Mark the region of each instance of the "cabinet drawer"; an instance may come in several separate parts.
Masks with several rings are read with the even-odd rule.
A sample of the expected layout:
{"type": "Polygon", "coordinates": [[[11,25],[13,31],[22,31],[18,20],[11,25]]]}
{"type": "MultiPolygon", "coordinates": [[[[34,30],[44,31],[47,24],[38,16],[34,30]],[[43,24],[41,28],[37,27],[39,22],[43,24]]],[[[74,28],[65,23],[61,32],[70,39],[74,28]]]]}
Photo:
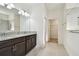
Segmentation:
{"type": "Polygon", "coordinates": [[[24,37],[20,37],[12,39],[12,44],[20,43],[21,42],[25,40],[24,37]]]}
{"type": "Polygon", "coordinates": [[[5,41],[0,41],[0,48],[1,48],[11,45],[11,40],[3,40],[5,41]]]}

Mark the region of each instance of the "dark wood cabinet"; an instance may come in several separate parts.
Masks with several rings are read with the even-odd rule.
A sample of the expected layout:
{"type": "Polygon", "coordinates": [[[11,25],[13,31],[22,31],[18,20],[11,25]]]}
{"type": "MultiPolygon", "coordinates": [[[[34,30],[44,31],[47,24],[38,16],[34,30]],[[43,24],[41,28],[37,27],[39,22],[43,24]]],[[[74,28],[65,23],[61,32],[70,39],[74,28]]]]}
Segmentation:
{"type": "Polygon", "coordinates": [[[21,42],[16,44],[13,46],[13,54],[16,56],[21,56],[25,55],[25,42],[21,42]]]}
{"type": "Polygon", "coordinates": [[[20,37],[7,40],[1,41],[0,42],[0,56],[24,56],[25,55],[36,46],[36,34],[32,34],[34,35],[31,35],[20,37]]]}
{"type": "Polygon", "coordinates": [[[30,36],[31,38],[31,42],[32,40],[31,45],[32,43],[32,49],[36,44],[36,35],[32,35],[30,36]]]}
{"type": "Polygon", "coordinates": [[[28,51],[32,50],[32,47],[33,49],[36,45],[36,34],[28,36],[25,37],[26,41],[25,39],[26,43],[25,47],[26,45],[26,52],[30,52],[28,51]]]}
{"type": "Polygon", "coordinates": [[[3,48],[0,49],[0,56],[11,56],[12,54],[12,47],[10,45],[9,47],[3,48]]]}
{"type": "Polygon", "coordinates": [[[26,36],[26,46],[25,44],[26,48],[26,52],[29,52],[31,49],[31,45],[32,47],[31,43],[32,43],[29,35],[27,38],[26,36]]]}

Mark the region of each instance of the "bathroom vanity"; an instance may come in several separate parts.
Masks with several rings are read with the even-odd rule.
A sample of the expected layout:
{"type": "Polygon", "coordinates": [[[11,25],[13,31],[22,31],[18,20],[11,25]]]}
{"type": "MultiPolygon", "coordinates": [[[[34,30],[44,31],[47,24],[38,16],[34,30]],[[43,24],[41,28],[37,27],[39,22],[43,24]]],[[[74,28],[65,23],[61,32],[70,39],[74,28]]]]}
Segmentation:
{"type": "Polygon", "coordinates": [[[16,36],[12,35],[8,35],[4,37],[1,38],[4,39],[0,41],[0,56],[24,56],[25,55],[30,51],[36,46],[36,33],[29,33],[21,34],[23,33],[19,34],[14,35],[16,36]]]}
{"type": "Polygon", "coordinates": [[[6,6],[1,6],[0,4],[0,12],[1,10],[0,15],[0,56],[24,56],[25,55],[30,51],[36,46],[36,32],[33,31],[32,33],[30,30],[30,22],[28,22],[30,18],[30,16],[27,17],[23,15],[18,14],[19,10],[15,9],[17,8],[12,8],[10,11],[7,7],[6,9],[7,4],[6,6]]]}

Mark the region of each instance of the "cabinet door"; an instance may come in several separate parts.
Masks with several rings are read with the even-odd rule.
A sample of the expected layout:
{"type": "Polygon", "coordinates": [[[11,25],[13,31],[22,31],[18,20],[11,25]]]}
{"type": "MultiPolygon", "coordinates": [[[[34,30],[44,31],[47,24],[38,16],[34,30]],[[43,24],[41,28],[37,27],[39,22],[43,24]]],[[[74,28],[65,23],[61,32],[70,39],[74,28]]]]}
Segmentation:
{"type": "Polygon", "coordinates": [[[31,37],[32,43],[32,49],[36,44],[36,35],[32,35],[31,37]]]}
{"type": "Polygon", "coordinates": [[[9,47],[1,48],[0,51],[0,56],[11,56],[12,54],[12,49],[9,45],[9,47]]]}
{"type": "Polygon", "coordinates": [[[26,52],[29,52],[30,51],[32,46],[32,42],[30,36],[26,37],[26,52]]]}
{"type": "Polygon", "coordinates": [[[25,42],[20,42],[22,43],[18,43],[13,46],[13,52],[15,56],[24,56],[25,54],[25,42]]]}

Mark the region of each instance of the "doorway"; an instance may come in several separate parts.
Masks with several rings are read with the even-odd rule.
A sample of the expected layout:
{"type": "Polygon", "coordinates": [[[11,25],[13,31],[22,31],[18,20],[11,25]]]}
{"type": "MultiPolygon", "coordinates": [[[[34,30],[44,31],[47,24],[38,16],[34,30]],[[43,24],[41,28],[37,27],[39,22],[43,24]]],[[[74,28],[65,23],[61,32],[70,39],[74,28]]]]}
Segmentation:
{"type": "Polygon", "coordinates": [[[48,36],[49,34],[49,38],[48,42],[57,43],[58,43],[58,20],[54,19],[49,19],[48,22],[48,34],[49,32],[48,36]]]}

